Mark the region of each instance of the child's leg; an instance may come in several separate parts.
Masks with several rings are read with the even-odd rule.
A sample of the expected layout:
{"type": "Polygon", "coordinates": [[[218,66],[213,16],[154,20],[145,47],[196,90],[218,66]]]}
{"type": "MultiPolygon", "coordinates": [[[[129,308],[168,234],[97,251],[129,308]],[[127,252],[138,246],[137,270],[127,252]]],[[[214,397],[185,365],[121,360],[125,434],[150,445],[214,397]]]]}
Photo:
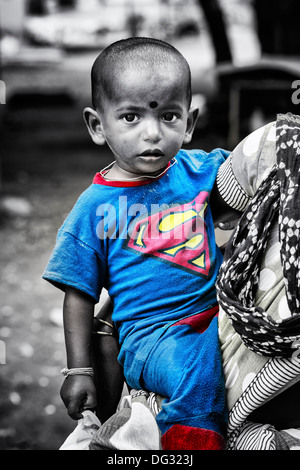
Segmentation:
{"type": "Polygon", "coordinates": [[[162,434],[162,447],[166,450],[176,450],[225,449],[227,414],[226,398],[220,350],[219,347],[217,317],[212,320],[209,326],[204,332],[200,332],[202,322],[200,313],[200,325],[195,316],[186,319],[187,323],[192,321],[192,325],[187,324],[182,321],[170,327],[159,341],[156,348],[150,354],[143,372],[143,378],[146,388],[169,398],[164,400],[161,411],[156,418],[162,434]]]}

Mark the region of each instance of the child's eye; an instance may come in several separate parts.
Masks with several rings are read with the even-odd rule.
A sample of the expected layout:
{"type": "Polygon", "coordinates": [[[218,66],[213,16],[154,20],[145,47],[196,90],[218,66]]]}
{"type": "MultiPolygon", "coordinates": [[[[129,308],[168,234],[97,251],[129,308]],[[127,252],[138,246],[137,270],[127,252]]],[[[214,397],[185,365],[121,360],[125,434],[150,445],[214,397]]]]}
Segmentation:
{"type": "Polygon", "coordinates": [[[172,122],[176,120],[178,117],[179,116],[174,113],[169,112],[169,113],[164,114],[162,117],[163,120],[168,122],[172,122]]]}
{"type": "Polygon", "coordinates": [[[123,116],[122,115],[122,119],[126,121],[126,122],[130,122],[130,123],[135,121],[138,118],[136,114],[132,113],[129,113],[127,114],[123,116]]]}

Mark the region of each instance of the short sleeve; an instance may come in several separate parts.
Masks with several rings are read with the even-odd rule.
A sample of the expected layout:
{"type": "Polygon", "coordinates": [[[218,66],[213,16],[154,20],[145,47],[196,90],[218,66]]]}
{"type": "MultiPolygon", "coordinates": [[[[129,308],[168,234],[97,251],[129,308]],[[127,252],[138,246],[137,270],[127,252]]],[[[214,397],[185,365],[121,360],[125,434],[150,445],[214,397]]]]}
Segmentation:
{"type": "Polygon", "coordinates": [[[90,246],[64,230],[60,229],[57,236],[56,244],[50,259],[42,277],[54,285],[62,290],[67,286],[73,287],[89,295],[98,303],[101,290],[105,286],[106,274],[105,263],[96,251],[90,246]]]}
{"type": "Polygon", "coordinates": [[[276,122],[271,122],[255,131],[245,138],[232,152],[228,158],[219,169],[217,177],[217,183],[219,191],[221,195],[228,205],[237,210],[241,211],[245,209],[249,202],[256,192],[264,178],[268,175],[276,162],[276,122]]]}

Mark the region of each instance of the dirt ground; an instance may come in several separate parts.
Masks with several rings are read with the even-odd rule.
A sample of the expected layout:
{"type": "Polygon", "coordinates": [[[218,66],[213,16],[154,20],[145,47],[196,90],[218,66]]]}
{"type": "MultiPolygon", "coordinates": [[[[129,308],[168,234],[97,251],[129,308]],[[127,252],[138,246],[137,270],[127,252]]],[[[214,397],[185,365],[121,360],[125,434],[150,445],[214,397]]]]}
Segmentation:
{"type": "MultiPolygon", "coordinates": [[[[1,107],[1,143],[2,182],[0,198],[0,260],[1,272],[0,295],[0,345],[3,351],[0,360],[0,450],[56,450],[77,424],[69,418],[58,393],[62,382],[60,371],[66,365],[62,321],[62,293],[43,280],[41,276],[54,245],[57,230],[79,195],[90,183],[94,173],[112,160],[106,148],[97,148],[90,141],[82,120],[82,101],[53,103],[45,101],[42,105],[31,100],[23,103],[19,100],[18,106],[6,105],[1,107]]],[[[225,144],[220,139],[212,135],[198,138],[192,145],[207,149],[225,144]]]]}
{"type": "MultiPolygon", "coordinates": [[[[2,128],[4,141],[2,157],[2,187],[0,229],[0,256],[1,274],[0,295],[1,301],[0,312],[1,316],[0,339],[5,343],[5,364],[0,365],[1,392],[0,397],[0,449],[20,449],[45,450],[57,449],[74,426],[74,422],[68,417],[59,395],[61,381],[60,370],[66,364],[62,328],[62,294],[40,278],[54,244],[57,230],[79,194],[89,183],[97,168],[93,153],[82,149],[73,118],[72,132],[75,137],[68,149],[60,138],[63,133],[68,142],[70,135],[66,129],[67,115],[74,113],[74,109],[44,109],[40,110],[24,109],[17,112],[7,111],[2,128]]],[[[89,141],[87,136],[86,143],[88,148],[89,141]]]]}

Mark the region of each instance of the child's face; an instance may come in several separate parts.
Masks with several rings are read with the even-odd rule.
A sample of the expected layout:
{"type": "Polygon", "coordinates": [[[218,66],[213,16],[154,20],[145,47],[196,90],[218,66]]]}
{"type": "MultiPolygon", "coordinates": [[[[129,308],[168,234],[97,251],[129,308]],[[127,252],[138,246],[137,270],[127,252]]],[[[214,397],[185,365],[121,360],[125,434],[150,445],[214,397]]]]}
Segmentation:
{"type": "Polygon", "coordinates": [[[190,116],[185,89],[175,69],[167,76],[161,72],[148,73],[144,72],[138,72],[131,70],[122,72],[118,77],[113,79],[115,92],[113,99],[106,99],[103,105],[104,110],[99,112],[99,127],[105,140],[112,151],[116,162],[114,166],[114,175],[118,177],[118,172],[124,176],[124,171],[127,172],[127,176],[152,175],[158,174],[179,151],[183,143],[189,142],[191,138],[191,132],[190,116]]]}

